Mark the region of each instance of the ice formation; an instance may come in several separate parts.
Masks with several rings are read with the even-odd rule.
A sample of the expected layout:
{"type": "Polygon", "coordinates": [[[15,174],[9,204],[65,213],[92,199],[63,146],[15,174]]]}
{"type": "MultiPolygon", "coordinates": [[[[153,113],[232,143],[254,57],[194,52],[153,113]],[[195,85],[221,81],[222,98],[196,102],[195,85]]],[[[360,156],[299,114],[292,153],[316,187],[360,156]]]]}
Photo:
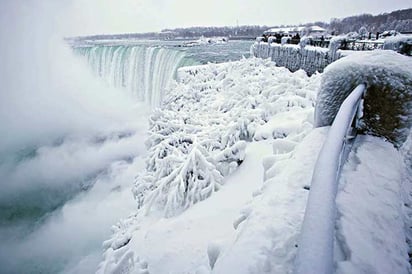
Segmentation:
{"type": "Polygon", "coordinates": [[[282,45],[274,43],[258,42],[252,45],[251,52],[255,57],[266,58],[270,58],[279,66],[284,66],[292,71],[296,71],[303,68],[310,76],[316,72],[322,72],[325,67],[341,57],[340,51],[317,47],[305,45],[306,40],[302,40],[302,45],[292,45],[286,44],[282,45]]]}
{"type": "Polygon", "coordinates": [[[98,45],[90,47],[80,47],[74,48],[75,52],[86,57],[95,74],[101,77],[111,86],[123,88],[127,90],[136,99],[145,102],[153,107],[159,106],[163,96],[163,92],[169,85],[173,79],[178,68],[186,65],[190,65],[196,63],[192,60],[186,58],[183,52],[155,46],[119,45],[98,45]]]}

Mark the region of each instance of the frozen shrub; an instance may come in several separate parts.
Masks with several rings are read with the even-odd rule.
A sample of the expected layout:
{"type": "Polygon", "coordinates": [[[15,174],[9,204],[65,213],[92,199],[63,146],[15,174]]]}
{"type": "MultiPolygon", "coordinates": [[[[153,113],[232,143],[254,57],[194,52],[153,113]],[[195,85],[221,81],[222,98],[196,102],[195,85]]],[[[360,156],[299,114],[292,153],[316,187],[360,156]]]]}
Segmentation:
{"type": "MultiPolygon", "coordinates": [[[[150,118],[149,133],[146,143],[148,150],[145,171],[137,176],[133,191],[139,207],[145,212],[152,210],[159,210],[168,217],[178,214],[192,205],[207,198],[223,184],[223,178],[231,173],[243,162],[245,155],[246,143],[255,139],[256,128],[266,123],[275,113],[294,108],[313,108],[313,99],[305,97],[308,93],[306,89],[307,82],[319,83],[316,76],[309,81],[305,73],[298,72],[294,75],[285,69],[279,68],[271,61],[253,58],[236,62],[217,65],[213,64],[180,69],[178,77],[179,82],[175,83],[164,101],[161,109],[156,110],[150,118]]],[[[314,93],[313,88],[309,88],[310,93],[314,93]]]]}

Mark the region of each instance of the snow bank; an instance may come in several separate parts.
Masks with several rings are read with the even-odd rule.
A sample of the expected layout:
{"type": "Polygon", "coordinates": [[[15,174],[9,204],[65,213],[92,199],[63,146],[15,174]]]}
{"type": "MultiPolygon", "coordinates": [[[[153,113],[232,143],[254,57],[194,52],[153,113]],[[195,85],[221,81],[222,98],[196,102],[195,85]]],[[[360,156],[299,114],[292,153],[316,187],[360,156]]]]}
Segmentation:
{"type": "Polygon", "coordinates": [[[384,40],[384,43],[383,48],[386,49],[393,50],[402,54],[408,55],[411,56],[412,54],[412,35],[398,35],[396,36],[390,37],[384,40]]]}
{"type": "Polygon", "coordinates": [[[302,69],[310,75],[314,74],[317,71],[322,72],[326,66],[333,62],[341,57],[340,51],[331,52],[327,49],[318,47],[309,46],[289,45],[290,44],[281,45],[274,43],[269,44],[264,42],[255,42],[250,49],[253,56],[261,58],[270,58],[279,66],[284,66],[292,71],[296,71],[302,69]]]}
{"type": "Polygon", "coordinates": [[[383,136],[392,142],[396,145],[402,144],[408,135],[412,120],[412,65],[410,58],[391,51],[376,50],[372,52],[361,52],[352,54],[333,63],[326,69],[322,77],[321,89],[318,96],[315,114],[315,125],[319,127],[331,124],[341,104],[350,92],[358,85],[362,83],[367,83],[367,91],[365,97],[363,122],[361,126],[364,132],[372,135],[383,136]]]}
{"type": "Polygon", "coordinates": [[[280,273],[285,274],[293,272],[294,259],[296,255],[298,238],[303,219],[313,169],[316,159],[327,133],[328,128],[320,128],[310,132],[302,141],[294,136],[273,144],[274,154],[264,161],[266,180],[260,190],[255,193],[252,202],[242,210],[242,214],[235,223],[237,230],[236,235],[216,263],[213,273],[280,273]]]}
{"type": "MultiPolygon", "coordinates": [[[[262,157],[269,155],[272,141],[274,151],[281,153],[292,150],[313,127],[313,109],[320,78],[316,75],[309,78],[303,70],[292,74],[287,68],[276,67],[272,61],[253,58],[230,63],[206,65],[179,69],[178,81],[170,91],[162,107],[155,112],[151,120],[150,136],[147,142],[149,149],[146,171],[137,177],[134,191],[141,208],[137,213],[122,221],[114,227],[114,236],[104,244],[105,252],[98,273],[115,273],[119,270],[129,273],[139,272],[163,273],[167,272],[182,273],[206,273],[218,265],[227,243],[237,235],[232,225],[239,211],[264,179],[273,177],[277,169],[271,169],[271,157],[265,161],[267,171],[264,175],[261,166],[262,157]]],[[[244,226],[240,221],[243,215],[235,221],[239,230],[244,226]]],[[[288,159],[285,155],[276,160],[288,159]]],[[[303,217],[303,208],[299,212],[303,217]]]]}
{"type": "Polygon", "coordinates": [[[403,185],[405,171],[400,154],[391,144],[373,136],[360,136],[349,156],[349,161],[343,168],[337,200],[338,217],[337,222],[337,242],[341,249],[343,257],[337,262],[337,274],[356,273],[369,273],[384,274],[389,273],[406,274],[411,272],[409,261],[406,231],[410,231],[410,225],[405,226],[402,214],[404,210],[403,199],[404,190],[403,185]]]}

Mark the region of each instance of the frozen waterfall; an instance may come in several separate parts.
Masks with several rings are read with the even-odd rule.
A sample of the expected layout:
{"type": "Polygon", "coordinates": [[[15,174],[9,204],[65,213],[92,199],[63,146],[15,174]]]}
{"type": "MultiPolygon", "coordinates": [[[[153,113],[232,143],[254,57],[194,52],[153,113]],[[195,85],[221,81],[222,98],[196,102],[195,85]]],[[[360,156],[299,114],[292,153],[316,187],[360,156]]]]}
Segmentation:
{"type": "Polygon", "coordinates": [[[162,99],[164,91],[168,86],[175,75],[178,68],[183,66],[196,64],[196,62],[186,57],[184,52],[163,47],[154,46],[130,45],[111,46],[103,45],[98,45],[90,47],[79,47],[75,48],[75,52],[86,57],[94,72],[105,80],[109,85],[123,88],[130,92],[137,100],[146,102],[152,107],[158,106],[162,99]]]}

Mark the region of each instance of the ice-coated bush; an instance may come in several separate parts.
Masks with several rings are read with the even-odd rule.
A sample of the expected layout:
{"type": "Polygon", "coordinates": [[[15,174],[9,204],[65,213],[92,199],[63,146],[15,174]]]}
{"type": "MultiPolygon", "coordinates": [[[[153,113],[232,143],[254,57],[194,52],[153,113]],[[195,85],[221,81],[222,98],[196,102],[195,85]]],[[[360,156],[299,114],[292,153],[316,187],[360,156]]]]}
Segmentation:
{"type": "MultiPolygon", "coordinates": [[[[206,65],[180,69],[178,76],[179,81],[169,90],[161,108],[156,110],[150,118],[149,138],[145,141],[148,148],[145,171],[137,176],[133,191],[140,208],[146,212],[153,210],[159,210],[168,217],[178,214],[192,205],[207,198],[223,184],[223,178],[235,170],[244,161],[246,144],[254,139],[257,127],[266,123],[274,114],[293,108],[313,107],[313,96],[307,99],[306,85],[310,82],[306,74],[300,71],[293,74],[283,68],[276,67],[272,61],[252,58],[230,63],[206,65]]],[[[314,82],[318,83],[315,76],[314,82]]],[[[279,138],[275,134],[273,138],[279,138]]]]}
{"type": "Polygon", "coordinates": [[[362,125],[362,129],[365,133],[384,137],[393,143],[397,146],[401,145],[405,141],[412,123],[412,63],[410,58],[391,51],[377,50],[370,52],[359,52],[339,60],[327,67],[322,77],[321,86],[318,96],[315,112],[315,126],[323,126],[330,125],[333,121],[341,104],[344,100],[357,85],[364,83],[368,86],[364,100],[364,105],[362,125]]]}

